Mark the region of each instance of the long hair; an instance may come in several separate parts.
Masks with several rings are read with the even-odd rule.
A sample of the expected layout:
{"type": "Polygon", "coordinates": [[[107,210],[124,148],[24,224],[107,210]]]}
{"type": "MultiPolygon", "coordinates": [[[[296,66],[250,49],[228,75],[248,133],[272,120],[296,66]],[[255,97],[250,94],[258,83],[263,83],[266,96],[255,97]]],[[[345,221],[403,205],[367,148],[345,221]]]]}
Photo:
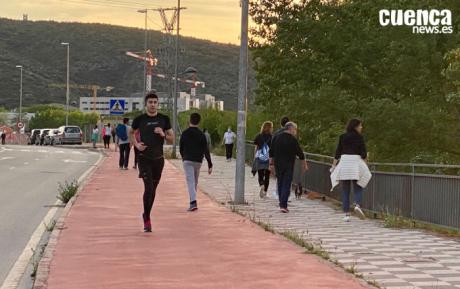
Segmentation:
{"type": "Polygon", "coordinates": [[[362,124],[362,121],[358,119],[354,118],[355,119],[351,119],[348,123],[346,129],[347,132],[355,132],[357,127],[361,124],[362,124]]]}
{"type": "Polygon", "coordinates": [[[271,133],[271,131],[273,127],[273,123],[270,121],[266,121],[262,124],[261,128],[260,133],[263,134],[271,133]]]}

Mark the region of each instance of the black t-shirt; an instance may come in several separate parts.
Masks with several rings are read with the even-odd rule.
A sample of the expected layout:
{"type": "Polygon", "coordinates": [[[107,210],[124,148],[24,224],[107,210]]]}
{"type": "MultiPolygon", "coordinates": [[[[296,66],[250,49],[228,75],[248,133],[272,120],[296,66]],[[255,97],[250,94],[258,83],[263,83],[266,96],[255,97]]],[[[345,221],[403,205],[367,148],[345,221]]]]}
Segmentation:
{"type": "Polygon", "coordinates": [[[269,147],[271,146],[272,136],[271,134],[265,133],[267,134],[262,133],[260,134],[258,134],[254,140],[254,143],[257,147],[257,149],[260,149],[263,145],[266,142],[269,147]]]}
{"type": "Polygon", "coordinates": [[[154,132],[155,128],[158,127],[162,128],[165,133],[171,128],[170,120],[168,116],[159,113],[155,116],[150,116],[146,114],[143,114],[134,119],[132,125],[133,130],[140,130],[140,139],[147,147],[144,151],[139,153],[139,156],[152,160],[164,157],[163,156],[163,150],[164,138],[158,134],[154,132]]]}

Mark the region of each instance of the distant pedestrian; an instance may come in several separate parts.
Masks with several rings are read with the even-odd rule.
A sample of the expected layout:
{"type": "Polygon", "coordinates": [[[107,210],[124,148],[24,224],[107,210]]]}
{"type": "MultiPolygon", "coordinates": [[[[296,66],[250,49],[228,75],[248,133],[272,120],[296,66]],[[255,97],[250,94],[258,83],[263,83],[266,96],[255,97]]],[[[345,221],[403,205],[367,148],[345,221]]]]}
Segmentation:
{"type": "Polygon", "coordinates": [[[119,168],[121,169],[128,170],[129,157],[130,153],[130,143],[129,139],[128,134],[130,128],[128,124],[129,120],[129,118],[124,118],[123,120],[123,124],[119,124],[116,128],[116,134],[118,142],[120,154],[119,161],[119,168]]]}
{"type": "Polygon", "coordinates": [[[267,191],[269,186],[270,173],[269,166],[269,152],[271,144],[273,129],[273,123],[269,121],[265,121],[262,126],[259,134],[255,137],[254,141],[255,149],[255,160],[254,158],[255,165],[255,169],[258,174],[258,180],[260,188],[259,197],[263,198],[267,195],[267,191]]]}
{"type": "Polygon", "coordinates": [[[116,141],[116,131],[115,127],[116,129],[115,125],[114,127],[111,131],[112,140],[114,144],[118,143],[116,141]]]}
{"type": "Polygon", "coordinates": [[[297,134],[297,125],[292,122],[288,122],[285,126],[285,130],[281,133],[272,141],[272,145],[270,151],[270,167],[275,170],[277,179],[277,186],[278,190],[280,211],[283,213],[288,213],[288,201],[290,193],[295,161],[297,156],[302,162],[302,171],[308,169],[304,154],[296,138],[297,134]]]}
{"type": "Polygon", "coordinates": [[[154,201],[157,187],[160,181],[165,161],[164,162],[163,146],[165,139],[168,144],[172,144],[174,137],[174,133],[171,126],[169,117],[158,112],[159,102],[158,96],[153,92],[149,92],[145,97],[145,105],[146,113],[139,116],[134,119],[130,131],[130,139],[133,144],[139,151],[139,177],[143,179],[144,185],[144,192],[143,199],[144,211],[142,216],[144,223],[144,232],[151,232],[152,230],[150,215],[154,201]],[[138,130],[140,133],[140,143],[136,140],[135,135],[138,130]]]}
{"type": "Polygon", "coordinates": [[[104,144],[104,148],[110,149],[110,140],[112,136],[112,131],[111,124],[109,123],[104,127],[103,136],[104,144]]]}
{"type": "Polygon", "coordinates": [[[213,151],[212,150],[212,144],[211,137],[208,131],[206,130],[208,129],[203,129],[203,132],[206,138],[207,143],[209,152],[213,151]]]}
{"type": "Polygon", "coordinates": [[[226,156],[227,162],[230,162],[232,158],[233,148],[236,137],[235,133],[231,130],[231,126],[230,128],[229,126],[227,132],[225,132],[222,143],[225,145],[226,151],[226,156]]]}
{"type": "Polygon", "coordinates": [[[196,197],[199,174],[203,159],[205,157],[208,164],[208,174],[212,174],[212,163],[206,138],[203,132],[202,133],[198,127],[201,120],[200,114],[196,113],[191,113],[189,123],[189,128],[182,133],[180,140],[180,153],[182,157],[184,170],[190,199],[190,205],[188,211],[194,211],[198,209],[196,197]]]}
{"type": "Polygon", "coordinates": [[[1,132],[0,130],[1,137],[1,141],[2,145],[5,145],[6,137],[6,133],[3,129],[1,132]]]}
{"type": "Polygon", "coordinates": [[[93,148],[96,148],[96,144],[98,140],[99,136],[99,130],[97,125],[96,124],[92,131],[91,139],[93,144],[93,148]]]}
{"type": "Polygon", "coordinates": [[[363,127],[362,121],[357,119],[351,119],[348,123],[345,133],[340,136],[334,160],[331,169],[331,180],[333,188],[340,183],[342,188],[342,207],[345,214],[344,221],[350,222],[350,193],[353,186],[354,192],[354,202],[353,204],[354,210],[360,218],[366,218],[361,208],[363,189],[366,187],[372,176],[365,162],[367,158],[367,151],[362,133],[363,127]]]}

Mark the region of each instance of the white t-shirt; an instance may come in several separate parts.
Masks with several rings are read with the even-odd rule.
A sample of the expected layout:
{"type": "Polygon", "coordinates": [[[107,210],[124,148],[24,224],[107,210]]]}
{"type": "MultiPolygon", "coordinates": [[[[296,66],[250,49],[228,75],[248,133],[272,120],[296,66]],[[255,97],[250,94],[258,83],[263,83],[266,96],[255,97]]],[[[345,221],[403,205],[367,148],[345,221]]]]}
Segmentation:
{"type": "Polygon", "coordinates": [[[105,129],[105,133],[106,137],[107,135],[111,135],[112,127],[108,127],[108,125],[105,129]]]}
{"type": "Polygon", "coordinates": [[[99,132],[98,128],[94,128],[92,132],[94,134],[98,134],[99,132]]]}
{"type": "Polygon", "coordinates": [[[234,140],[235,136],[236,137],[235,133],[231,132],[227,132],[229,131],[225,132],[224,137],[224,143],[227,144],[233,144],[234,140]]]}

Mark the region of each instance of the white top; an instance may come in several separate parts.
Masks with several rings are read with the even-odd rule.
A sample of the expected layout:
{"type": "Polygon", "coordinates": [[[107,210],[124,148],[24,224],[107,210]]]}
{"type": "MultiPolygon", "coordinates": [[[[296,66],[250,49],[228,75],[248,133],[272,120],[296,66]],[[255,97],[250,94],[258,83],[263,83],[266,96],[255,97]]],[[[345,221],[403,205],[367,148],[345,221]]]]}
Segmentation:
{"type": "Polygon", "coordinates": [[[338,185],[341,180],[356,180],[358,185],[363,188],[365,188],[371,179],[372,175],[368,167],[361,157],[360,155],[342,155],[338,164],[332,172],[330,177],[331,177],[332,188],[331,191],[338,185]]]}
{"type": "Polygon", "coordinates": [[[105,134],[107,135],[111,135],[112,129],[112,127],[107,127],[109,126],[105,127],[105,134]]]}
{"type": "Polygon", "coordinates": [[[225,132],[224,137],[224,143],[227,144],[233,144],[234,140],[236,137],[235,133],[231,132],[227,132],[229,131],[225,132]]]}
{"type": "Polygon", "coordinates": [[[99,132],[98,128],[94,128],[92,132],[94,134],[98,134],[99,132]]]}

